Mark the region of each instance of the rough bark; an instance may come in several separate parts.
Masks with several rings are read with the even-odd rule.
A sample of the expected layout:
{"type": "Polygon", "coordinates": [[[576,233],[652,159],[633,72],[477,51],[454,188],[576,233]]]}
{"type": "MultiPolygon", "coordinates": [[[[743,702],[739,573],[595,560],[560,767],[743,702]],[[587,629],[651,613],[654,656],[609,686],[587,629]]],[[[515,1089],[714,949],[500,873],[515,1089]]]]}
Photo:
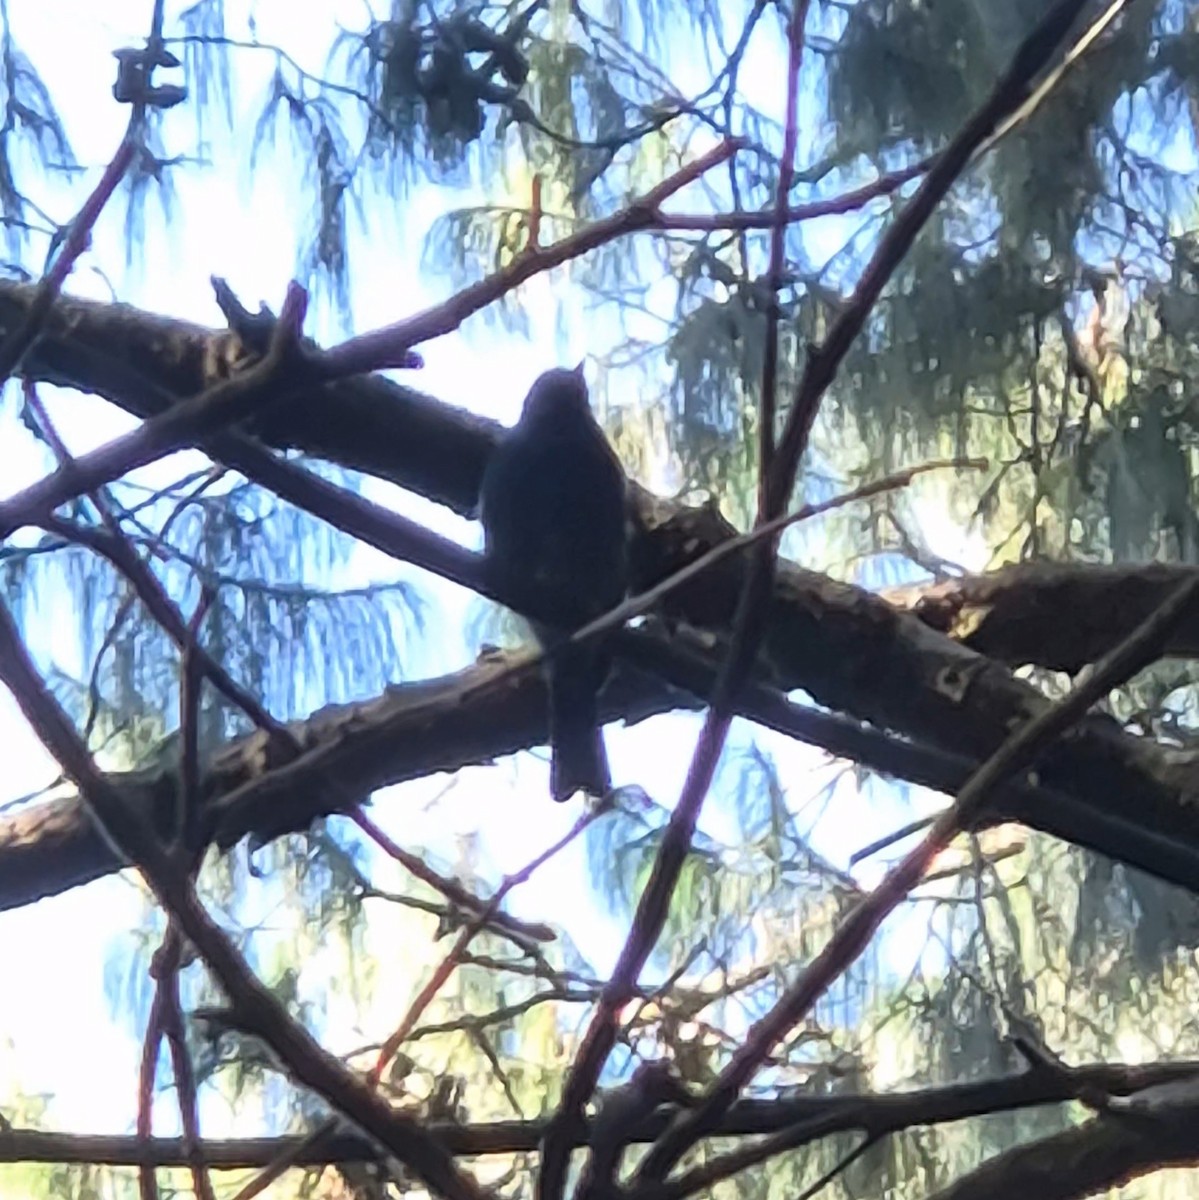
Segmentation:
{"type": "MultiPolygon", "coordinates": [[[[784,690],[803,689],[824,706],[970,764],[994,751],[1010,730],[1040,710],[1046,699],[1010,670],[863,590],[786,563],[780,565],[761,665],[763,678],[784,690]]],[[[1095,717],[1054,748],[1038,768],[1038,790],[1009,789],[1003,810],[995,810],[1181,882],[1192,883],[1199,844],[1199,778],[1193,757],[1127,735],[1112,723],[1095,717]],[[1065,797],[1063,805],[1044,801],[1051,792],[1065,797]]],[[[498,426],[377,376],[315,387],[259,418],[254,430],[271,445],[294,448],[377,475],[465,513],[472,510],[483,464],[498,426]]],[[[63,299],[25,368],[31,376],[104,396],[128,410],[146,417],[226,373],[244,354],[231,335],[113,305],[63,299]]],[[[423,730],[413,742],[401,742],[381,715],[377,733],[352,741],[331,777],[366,790],[401,779],[454,768],[536,743],[545,736],[539,698],[529,689],[528,708],[498,703],[487,712],[441,704],[429,689],[463,687],[436,680],[403,693],[406,716],[423,730]]],[[[639,493],[641,530],[632,549],[636,583],[644,587],[666,576],[733,533],[711,508],[686,509],[639,493]]],[[[666,617],[720,635],[728,626],[741,582],[744,560],[732,557],[669,597],[666,617]]],[[[40,816],[28,814],[23,837],[10,838],[1,858],[21,848],[29,856],[31,835],[57,845],[66,859],[67,817],[54,808],[40,816]]],[[[12,327],[34,294],[28,286],[0,282],[0,330],[12,327]]],[[[240,743],[227,751],[237,771],[215,766],[208,782],[213,792],[246,782],[249,760],[240,743]]],[[[38,881],[28,869],[5,889],[8,904],[23,903],[64,885],[38,881]]],[[[282,824],[294,829],[296,813],[322,811],[320,804],[295,802],[282,824]]],[[[662,667],[668,680],[689,686],[668,655],[662,667]]],[[[76,862],[74,883],[101,869],[94,853],[86,870],[76,862]]],[[[397,701],[386,696],[352,709],[358,715],[397,701]]],[[[320,719],[301,736],[318,739],[330,727],[320,719]]],[[[667,702],[660,691],[641,715],[667,702]]],[[[609,703],[608,716],[637,716],[609,703]]]]}
{"type": "MultiPolygon", "coordinates": [[[[205,767],[201,785],[213,835],[226,845],[246,835],[258,842],[305,826],[391,784],[493,759],[539,743],[545,737],[545,703],[540,675],[533,670],[512,670],[525,656],[494,654],[469,669],[437,679],[396,686],[371,701],[327,708],[289,726],[306,756],[282,769],[266,735],[255,733],[226,745],[205,767]]],[[[1106,806],[1050,787],[1017,780],[1002,790],[982,823],[1017,820],[1187,887],[1199,876],[1199,823],[1181,793],[1163,785],[1152,790],[1163,809],[1178,814],[1173,834],[1143,825],[1118,785],[1097,794],[1106,806]]],[[[0,910],[21,906],[108,874],[122,866],[96,830],[78,798],[67,796],[0,819],[0,910]]],[[[755,683],[743,695],[739,710],[748,718],[874,770],[952,794],[978,765],[978,759],[907,742],[840,717],[790,703],[780,691],[755,683]]],[[[623,636],[628,652],[649,674],[620,669],[602,696],[604,719],[634,722],[657,713],[698,704],[715,682],[717,658],[699,651],[694,633],[669,640],[649,632],[631,631],[623,636]]],[[[176,809],[176,771],[171,746],[153,767],[110,777],[147,820],[165,829],[176,809]]]]}
{"type": "Polygon", "coordinates": [[[1016,1195],[1032,1200],[1071,1200],[1115,1189],[1139,1177],[1170,1167],[1193,1167],[1199,1163],[1199,1145],[1194,1137],[1195,1108],[1184,1112],[1150,1120],[1105,1116],[1048,1138],[1023,1145],[995,1157],[932,1196],[932,1200],[1003,1200],[1016,1195]]]}
{"type": "MultiPolygon", "coordinates": [[[[1149,616],[1168,595],[1199,569],[1183,564],[1107,565],[1031,562],[976,576],[967,576],[934,584],[891,589],[882,594],[890,604],[908,609],[923,622],[980,653],[1013,666],[1031,664],[1072,673],[1096,659],[1149,616]]],[[[1175,628],[1165,649],[1168,657],[1199,657],[1199,609],[1175,628]]]]}
{"type": "MultiPolygon", "coordinates": [[[[361,377],[301,391],[248,426],[267,444],[280,449],[292,449],[388,480],[467,515],[473,511],[483,467],[501,426],[378,376],[361,377]]],[[[22,365],[22,375],[101,396],[143,419],[165,410],[175,400],[195,394],[226,375],[247,356],[234,334],[151,314],[124,304],[103,304],[64,296],[55,304],[42,336],[22,365]]],[[[6,334],[23,318],[36,287],[0,280],[0,329],[6,334]]]]}
{"type": "MultiPolygon", "coordinates": [[[[222,837],[229,842],[248,835],[259,842],[307,826],[314,818],[342,811],[385,786],[489,761],[545,740],[545,688],[536,670],[509,670],[528,656],[496,654],[466,670],[432,680],[394,686],[376,698],[357,704],[326,706],[307,719],[287,725],[305,753],[316,750],[319,763],[298,781],[284,772],[265,732],[257,731],[226,745],[204,766],[200,797],[206,807],[257,780],[268,783],[246,804],[223,814],[222,837]],[[336,788],[321,785],[321,779],[337,780],[336,788]]],[[[97,831],[79,797],[69,796],[38,804],[0,819],[0,911],[21,906],[109,874],[124,865],[97,831]]],[[[109,776],[129,803],[157,828],[168,829],[176,809],[177,766],[174,744],[166,745],[154,766],[109,776]]],[[[604,717],[632,722],[688,704],[688,698],[656,680],[618,672],[604,694],[604,717]]]]}
{"type": "MultiPolygon", "coordinates": [[[[1068,1102],[1082,1089],[1119,1097],[1150,1087],[1185,1079],[1197,1069],[1194,1061],[1143,1065],[1091,1064],[1057,1072],[1032,1070],[1021,1075],[934,1086],[886,1094],[799,1095],[773,1099],[745,1099],[734,1104],[714,1135],[719,1137],[758,1136],[804,1126],[811,1130],[811,1142],[838,1132],[862,1131],[874,1136],[909,1128],[941,1124],[999,1112],[1068,1102]]],[[[0,1162],[48,1162],[126,1166],[148,1161],[163,1166],[185,1166],[190,1161],[182,1139],[162,1137],[143,1142],[134,1136],[65,1134],[15,1128],[0,1131],[0,1162]]],[[[482,1155],[534,1152],[545,1135],[546,1118],[468,1124],[429,1120],[425,1130],[454,1155],[482,1155]]],[[[300,1147],[301,1137],[206,1139],[205,1161],[216,1170],[261,1167],[300,1147]]],[[[354,1132],[334,1133],[295,1159],[296,1165],[376,1161],[377,1150],[354,1132]]],[[[673,1110],[663,1107],[639,1123],[628,1135],[633,1143],[654,1142],[669,1123],[673,1110]]],[[[588,1144],[594,1124],[589,1119],[578,1129],[575,1145],[588,1144]]]]}

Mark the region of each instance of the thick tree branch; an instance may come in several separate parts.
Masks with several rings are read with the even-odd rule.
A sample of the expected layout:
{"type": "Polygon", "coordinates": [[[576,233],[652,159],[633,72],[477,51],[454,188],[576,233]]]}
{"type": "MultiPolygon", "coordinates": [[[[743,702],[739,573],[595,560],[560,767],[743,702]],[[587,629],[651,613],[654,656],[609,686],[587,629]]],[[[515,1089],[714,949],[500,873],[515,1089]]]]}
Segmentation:
{"type": "MultiPolygon", "coordinates": [[[[935,584],[891,589],[882,595],[896,607],[908,609],[927,624],[980,653],[1013,666],[1032,664],[1073,673],[1099,658],[1112,643],[1136,627],[1182,583],[1199,569],[1184,564],[1104,565],[1040,562],[1027,562],[978,576],[967,576],[935,584]]],[[[1199,608],[1175,627],[1163,651],[1167,657],[1199,658],[1199,608]]]]}
{"type": "MultiPolygon", "coordinates": [[[[200,796],[208,806],[248,788],[253,798],[224,826],[230,842],[246,835],[263,841],[337,811],[347,797],[363,799],[379,788],[441,771],[448,772],[541,744],[546,736],[544,692],[539,672],[513,670],[528,654],[494,655],[460,673],[392,688],[375,700],[324,709],[287,727],[311,762],[289,767],[270,737],[258,732],[225,746],[205,767],[200,796]],[[330,776],[343,782],[336,794],[321,783],[330,776]]],[[[1187,887],[1199,876],[1199,815],[1183,793],[1165,782],[1145,783],[1136,797],[1173,816],[1170,824],[1149,830],[1118,778],[1096,775],[1094,790],[1081,797],[1045,785],[1011,784],[1002,790],[980,824],[1016,820],[1187,887]]],[[[0,910],[19,907],[118,870],[123,865],[98,835],[76,796],[42,803],[0,819],[0,910]]],[[[743,691],[737,710],[749,719],[874,770],[953,795],[978,765],[979,759],[902,741],[856,722],[796,705],[775,689],[755,683],[743,691]]],[[[629,630],[619,636],[628,656],[650,674],[620,670],[603,695],[603,717],[633,723],[659,713],[699,705],[712,689],[719,663],[706,639],[681,631],[669,640],[659,634],[629,630]]],[[[108,778],[152,828],[165,830],[177,808],[177,770],[173,743],[166,744],[157,766],[108,778]]],[[[530,930],[515,930],[521,936],[545,936],[530,930]]]]}
{"type": "MultiPolygon", "coordinates": [[[[764,660],[774,682],[785,689],[804,688],[822,704],[934,749],[975,761],[994,750],[1000,731],[1021,723],[1044,702],[1038,693],[997,664],[974,654],[860,589],[782,563],[776,581],[764,660]]],[[[276,441],[362,468],[467,512],[498,427],[375,376],[299,391],[287,406],[286,421],[271,412],[259,415],[256,428],[276,441]]],[[[164,410],[172,400],[228,375],[245,353],[231,336],[157,318],[131,309],[66,299],[58,301],[25,365],[30,374],[80,389],[99,392],[144,415],[164,410]]],[[[1095,719],[1041,765],[1042,784],[1074,799],[1075,812],[1065,817],[1056,806],[1028,805],[1011,813],[1088,846],[1097,844],[1086,811],[1144,832],[1143,844],[1098,836],[1116,852],[1125,844],[1139,865],[1178,880],[1179,864],[1165,862],[1198,843],[1188,803],[1199,781],[1192,759],[1121,734],[1112,723],[1095,719]]],[[[686,509],[640,494],[642,530],[633,547],[637,590],[649,587],[736,533],[709,509],[686,509]]],[[[62,866],[44,886],[27,873],[10,893],[17,904],[94,876],[97,856],[79,841],[71,811],[60,806],[0,826],[27,849],[31,836],[61,847],[62,866]]],[[[744,565],[729,559],[666,599],[667,616],[703,629],[728,629],[744,565]]],[[[0,327],[20,319],[36,289],[0,282],[0,327]]],[[[534,719],[517,738],[505,721],[506,736],[526,746],[540,734],[534,719]]],[[[503,739],[482,735],[501,754],[503,739]]]]}
{"type": "MultiPolygon", "coordinates": [[[[501,427],[497,423],[442,404],[421,393],[376,375],[298,387],[285,407],[261,411],[246,425],[268,444],[282,450],[293,449],[375,475],[444,504],[460,514],[473,511],[483,467],[501,427]]],[[[235,374],[252,352],[232,333],[168,319],[121,304],[103,304],[60,295],[43,325],[40,339],[24,357],[21,373],[27,377],[98,395],[145,420],[235,374]]],[[[38,294],[36,286],[0,280],[0,332],[7,334],[22,322],[38,294]]]]}
{"type": "MultiPolygon", "coordinates": [[[[994,751],[1003,730],[1022,723],[1046,703],[1038,692],[995,663],[975,655],[863,591],[783,563],[776,582],[764,658],[772,679],[784,689],[806,688],[819,702],[926,745],[974,761],[994,751]]],[[[1026,806],[1010,810],[1036,826],[1105,850],[1177,881],[1196,838],[1189,798],[1197,789],[1193,760],[1121,734],[1113,724],[1095,718],[1045,760],[1039,773],[1044,784],[1075,800],[1072,815],[1052,806],[1026,806]],[[1109,833],[1122,825],[1140,830],[1144,837],[1127,841],[1109,833]]],[[[636,590],[645,590],[736,533],[710,509],[683,509],[641,495],[642,531],[633,548],[636,590]]],[[[46,847],[59,838],[64,863],[47,885],[26,874],[12,891],[18,903],[94,876],[97,856],[74,837],[69,814],[54,810],[23,815],[7,827],[10,838],[27,847],[32,828],[40,830],[46,847]]],[[[718,632],[729,627],[745,564],[734,555],[664,600],[666,617],[718,632]]],[[[454,413],[420,399],[415,433],[424,418],[436,417],[443,427],[455,425],[454,413]]],[[[246,469],[257,470],[263,460],[289,467],[242,437],[237,444],[255,451],[246,469]]],[[[406,392],[379,380],[361,380],[366,395],[376,397],[378,386],[400,397],[406,392]]],[[[389,443],[403,456],[414,443],[397,431],[389,443]]],[[[89,336],[98,330],[82,309],[76,315],[89,336]]],[[[465,571],[472,556],[454,547],[465,571]]],[[[536,737],[539,726],[534,720],[523,737],[536,737]]],[[[473,434],[463,433],[466,458],[473,434]]],[[[445,770],[471,760],[463,754],[445,770]]],[[[346,428],[341,421],[328,423],[329,429],[346,428]]]]}
{"type": "MultiPolygon", "coordinates": [[[[1130,1096],[1151,1087],[1193,1079],[1199,1063],[1182,1062],[1140,1065],[1097,1064],[1051,1071],[1032,1070],[1017,1076],[880,1094],[796,1097],[739,1101],[726,1115],[714,1137],[770,1135],[796,1127],[820,1128],[819,1137],[846,1131],[866,1131],[876,1135],[922,1126],[941,1124],[1004,1111],[1067,1102],[1089,1091],[1113,1097],[1130,1096]]],[[[112,1166],[133,1166],[148,1160],[163,1168],[189,1165],[182,1139],[156,1137],[143,1147],[133,1136],[59,1134],[18,1128],[0,1131],[0,1162],[85,1163],[112,1166]]],[[[533,1152],[544,1134],[545,1119],[467,1124],[428,1122],[424,1131],[453,1155],[491,1155],[533,1152]]],[[[215,1169],[242,1169],[264,1166],[303,1140],[299,1137],[209,1140],[204,1143],[205,1161],[215,1169]]],[[[341,1131],[295,1162],[300,1166],[376,1160],[377,1154],[371,1143],[350,1131],[341,1131]]],[[[631,1142],[654,1142],[670,1120],[671,1110],[663,1108],[631,1130],[631,1142]]],[[[586,1145],[592,1129],[586,1121],[575,1145],[586,1145]]]]}
{"type": "Polygon", "coordinates": [[[703,1103],[685,1117],[659,1141],[639,1169],[639,1176],[651,1181],[662,1181],[684,1152],[704,1131],[712,1129],[781,1038],[811,1011],[813,1004],[864,950],[881,925],[922,878],[933,860],[978,814],[1000,783],[1037,763],[1042,755],[1077,724],[1094,703],[1157,658],[1169,628],[1194,604],[1199,591],[1198,577],[1185,581],[1142,625],[1099,661],[1094,672],[1053,705],[1047,706],[1009,736],[966,782],[952,806],[941,813],[924,839],[891,868],[878,887],[857,902],[821,949],[768,1013],[760,1019],[706,1092],[703,1103]]]}
{"type": "Polygon", "coordinates": [[[999,1200],[1014,1196],[1034,1197],[1038,1200],[1070,1200],[1112,1190],[1146,1174],[1169,1167],[1193,1167],[1199,1164],[1199,1143],[1194,1135],[1199,1105],[1192,1082],[1189,1102],[1174,1104],[1148,1115],[1127,1116],[1103,1115],[1079,1127],[1020,1146],[992,1158],[983,1165],[933,1195],[932,1200],[999,1200]]]}
{"type": "MultiPolygon", "coordinates": [[[[270,780],[227,826],[231,842],[247,835],[261,841],[294,830],[393,784],[494,759],[544,741],[547,732],[543,684],[537,670],[514,670],[528,655],[493,655],[467,670],[441,678],[393,687],[376,699],[357,704],[328,706],[305,721],[286,725],[304,753],[316,758],[300,779],[277,767],[288,761],[266,733],[256,732],[223,747],[205,766],[200,792],[205,806],[269,775],[270,780]],[[320,780],[331,776],[342,785],[335,795],[320,780]]],[[[76,796],[36,804],[0,818],[0,910],[18,907],[108,874],[124,865],[98,834],[76,796]]],[[[138,771],[107,776],[127,804],[150,829],[165,834],[177,809],[177,747],[173,739],[164,744],[157,764],[138,771]]],[[[604,693],[605,716],[633,721],[691,703],[688,697],[652,679],[620,673],[604,693]]]]}
{"type": "Polygon", "coordinates": [[[0,503],[0,541],[25,524],[37,523],[63,503],[183,447],[219,425],[238,422],[255,406],[266,404],[286,393],[299,361],[293,350],[307,304],[307,296],[296,284],[291,285],[271,348],[263,359],[153,417],[134,430],[92,452],[61,464],[55,471],[0,503]]]}
{"type": "Polygon", "coordinates": [[[0,679],[9,689],[31,727],[82,793],[90,814],[117,852],[133,860],[161,905],[202,958],[229,1002],[230,1023],[253,1035],[274,1052],[284,1070],[300,1084],[311,1089],[413,1171],[432,1192],[449,1200],[481,1200],[484,1192],[411,1117],[387,1106],[365,1083],[322,1048],[261,982],[200,902],[191,881],[159,836],[124,804],[123,796],[97,768],[69,718],[38,676],[8,608],[0,602],[0,679]]]}
{"type": "MultiPolygon", "coordinates": [[[[849,299],[820,345],[810,347],[777,447],[774,442],[777,330],[770,322],[763,375],[760,481],[756,525],[763,525],[786,511],[822,399],[887,284],[929,218],[985,140],[1029,98],[1035,77],[1046,67],[1085,4],[1085,0],[1058,0],[1020,45],[1012,61],[982,106],[960,128],[875,249],[849,299]]],[[[740,588],[727,658],[719,674],[694,757],[636,909],[632,928],[564,1085],[559,1112],[547,1136],[535,1193],[542,1200],[557,1200],[563,1190],[568,1154],[558,1146],[564,1130],[578,1120],[616,1038],[618,1013],[664,928],[667,911],[725,740],[738,695],[751,677],[768,621],[778,564],[777,541],[766,541],[752,553],[740,588]]],[[[751,1037],[748,1053],[733,1057],[736,1068],[724,1069],[695,1115],[664,1136],[639,1169],[638,1178],[662,1179],[698,1133],[717,1121],[752,1075],[749,1064],[762,1062],[751,1037]]],[[[788,93],[784,139],[785,153],[769,274],[773,280],[781,267],[788,183],[793,166],[798,81],[808,4],[801,0],[790,13],[788,93]]],[[[1029,724],[1033,727],[1051,720],[1053,714],[1044,710],[1029,724]]],[[[864,950],[869,934],[857,940],[854,956],[864,950]]],[[[762,1030],[758,1048],[774,1045],[762,1030]]],[[[981,771],[1002,757],[1002,747],[981,771]]],[[[847,967],[852,958],[841,957],[838,969],[847,967]]]]}

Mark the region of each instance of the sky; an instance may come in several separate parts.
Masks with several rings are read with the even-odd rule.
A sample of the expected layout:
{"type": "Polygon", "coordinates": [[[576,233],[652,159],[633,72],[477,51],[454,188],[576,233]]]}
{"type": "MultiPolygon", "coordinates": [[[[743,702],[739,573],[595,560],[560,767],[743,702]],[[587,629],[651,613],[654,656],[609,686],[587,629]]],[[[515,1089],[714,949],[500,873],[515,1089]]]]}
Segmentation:
{"type": "MultiPolygon", "coordinates": [[[[123,1023],[113,1020],[102,996],[114,938],[140,921],[141,899],[127,879],[113,877],[13,913],[0,913],[0,943],[11,983],[0,994],[0,1104],[10,1082],[54,1094],[49,1125],[88,1132],[126,1131],[133,1120],[137,1039],[123,1023]]],[[[168,230],[151,200],[144,255],[130,270],[124,262],[123,207],[119,199],[99,219],[92,246],[66,287],[73,294],[121,301],[207,325],[221,325],[208,277],[222,275],[249,308],[263,300],[277,309],[296,262],[294,231],[306,218],[285,155],[248,170],[244,155],[218,136],[211,169],[177,171],[178,209],[168,230]]],[[[128,112],[111,100],[115,47],[138,44],[149,25],[150,1],[9,0],[16,40],[40,71],[87,171],[71,185],[40,178],[33,189],[38,202],[59,222],[71,216],[121,139],[128,112]]],[[[518,868],[572,825],[580,808],[548,802],[546,757],[540,752],[494,766],[463,771],[451,793],[432,811],[425,805],[447,782],[432,778],[377,797],[372,815],[406,843],[436,846],[452,861],[459,830],[480,826],[485,857],[495,877],[518,868]]],[[[421,347],[427,366],[414,381],[423,391],[505,422],[514,421],[528,385],[547,365],[576,362],[588,353],[588,325],[576,320],[559,339],[553,277],[542,277],[528,289],[529,337],[502,334],[476,319],[456,333],[421,347]]],[[[447,282],[418,270],[420,239],[448,200],[433,189],[416,189],[391,222],[377,213],[369,252],[354,255],[354,332],[381,326],[446,297],[447,282]]],[[[625,930],[580,884],[588,872],[580,842],[513,894],[510,909],[521,916],[564,918],[578,944],[601,971],[615,961],[625,930]],[[562,896],[578,898],[564,914],[562,896]]],[[[662,804],[676,801],[700,718],[683,714],[607,733],[615,780],[634,780],[662,804]]],[[[909,819],[913,810],[883,789],[859,797],[851,779],[841,779],[821,825],[816,845],[838,863],[864,843],[909,819]]],[[[259,38],[285,46],[304,66],[320,71],[331,23],[318,15],[325,11],[353,27],[362,23],[361,3],[306,0],[307,21],[296,21],[294,0],[262,0],[254,9],[259,38]]],[[[467,631],[471,597],[450,585],[421,576],[419,583],[438,605],[439,637],[421,650],[428,675],[456,669],[474,658],[467,631]]],[[[0,694],[0,737],[10,750],[0,805],[46,785],[58,773],[4,694],[0,694]]],[[[86,451],[133,426],[133,421],[96,398],[45,390],[52,416],[74,452],[86,451]]],[[[779,736],[760,736],[797,800],[816,795],[833,774],[823,756],[779,736]]],[[[470,544],[477,544],[477,528],[437,507],[376,482],[365,493],[470,544]]],[[[16,434],[0,445],[0,492],[17,491],[51,465],[16,434]]],[[[931,513],[926,532],[937,553],[980,567],[985,547],[931,513]]],[[[415,575],[379,553],[362,548],[341,581],[348,586],[415,575]]],[[[242,100],[252,105],[273,65],[270,55],[247,53],[234,58],[242,100]]],[[[782,65],[765,59],[748,63],[742,78],[763,92],[756,101],[777,108],[782,65]]],[[[149,481],[180,473],[177,459],[138,474],[149,481]]],[[[941,801],[916,792],[908,801],[924,812],[941,801]]],[[[895,951],[909,965],[915,942],[895,951]]],[[[732,753],[749,745],[741,726],[732,753]]],[[[318,321],[308,332],[328,338],[318,321]]]]}

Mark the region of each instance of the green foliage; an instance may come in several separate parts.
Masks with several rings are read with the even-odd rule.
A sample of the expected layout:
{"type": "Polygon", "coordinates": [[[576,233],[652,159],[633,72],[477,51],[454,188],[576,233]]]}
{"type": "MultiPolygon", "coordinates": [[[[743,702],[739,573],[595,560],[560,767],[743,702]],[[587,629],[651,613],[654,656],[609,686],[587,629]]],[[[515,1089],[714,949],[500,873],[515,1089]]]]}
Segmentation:
{"type": "MultiPolygon", "coordinates": [[[[1199,561],[1193,380],[1199,375],[1199,264],[1193,112],[1199,88],[1199,30],[1183,5],[1133,6],[1119,28],[963,177],[896,275],[829,395],[801,481],[808,499],[930,453],[986,454],[993,466],[984,483],[888,500],[793,531],[785,548],[816,568],[887,584],[946,564],[906,531],[930,512],[973,527],[993,557],[1199,561]]],[[[335,34],[320,76],[279,47],[233,39],[222,0],[200,0],[179,17],[196,144],[158,114],[147,115],[128,195],[126,243],[133,256],[152,192],[169,206],[173,172],[242,153],[257,168],[284,163],[309,203],[309,223],[295,234],[300,272],[343,320],[352,310],[354,253],[377,201],[392,215],[418,187],[445,187],[445,210],[426,232],[424,270],[460,287],[527,250],[534,177],[541,179],[540,240],[559,240],[645,191],[712,137],[736,131],[751,143],[732,166],[677,199],[677,212],[762,211],[774,202],[780,127],[741,68],[747,46],[782,48],[772,5],[700,3],[394,4],[335,34]],[[246,55],[274,63],[254,108],[236,87],[246,55]]],[[[1197,908],[1155,883],[1032,835],[1008,856],[979,840],[912,900],[896,958],[881,947],[847,974],[759,1080],[764,1090],[801,1088],[820,1095],[977,1077],[1019,1068],[1006,1034],[1020,1021],[1081,1057],[1116,1057],[1151,1014],[1170,1031],[1169,1053],[1191,1053],[1198,1034],[1188,960],[1199,940],[1197,908]]],[[[849,825],[903,824],[917,797],[857,775],[848,817],[842,776],[823,787],[775,751],[779,743],[739,726],[681,877],[645,990],[624,1014],[611,1083],[640,1059],[670,1053],[690,1084],[709,1083],[756,1020],[817,954],[859,895],[859,884],[824,853],[812,810],[849,825]]],[[[409,581],[345,588],[349,541],[247,484],[205,471],[158,492],[125,482],[106,493],[135,546],[186,614],[213,588],[203,645],[280,719],[372,694],[415,672],[419,642],[438,638],[434,605],[409,581]]],[[[768,231],[660,231],[617,241],[568,268],[562,306],[585,300],[605,419],[627,461],[651,465],[679,492],[710,491],[738,524],[752,519],[763,369],[768,231]]],[[[392,1028],[435,968],[463,917],[434,885],[415,881],[338,818],[254,852],[205,862],[202,893],[286,1007],[315,1032],[392,1028]]],[[[828,197],[941,148],[989,89],[1043,4],[864,2],[814,6],[795,204],[828,197]]],[[[422,1017],[384,1080],[388,1097],[426,1115],[532,1116],[549,1112],[604,974],[565,934],[547,945],[485,931],[422,1017]]],[[[59,697],[111,767],[155,760],[179,710],[179,654],[114,570],[94,555],[49,532],[0,548],[0,585],[59,697]],[[47,626],[42,601],[68,594],[78,617],[68,636],[47,626]]],[[[813,343],[826,333],[915,182],[848,216],[791,225],[781,289],[783,411],[813,343]]],[[[909,1133],[868,1149],[833,1184],[846,1196],[938,1185],[987,1154],[1075,1119],[1065,1108],[909,1133]]],[[[0,208],[12,257],[30,265],[28,178],[74,162],[49,94],[14,41],[0,1],[6,123],[0,129],[0,208]]],[[[198,1025],[188,1029],[206,1085],[278,1129],[314,1126],[319,1108],[279,1078],[252,1040],[198,1025]]],[[[645,886],[668,814],[632,795],[588,831],[589,897],[627,922],[645,886]]],[[[1114,715],[1148,734],[1191,743],[1196,719],[1193,669],[1174,663],[1149,673],[1112,701],[1114,715]]],[[[149,902],[143,926],[113,943],[107,986],[114,1013],[140,1031],[151,999],[146,965],[164,930],[149,902]]],[[[795,1194],[855,1149],[837,1137],[718,1191],[795,1194]]],[[[432,867],[482,896],[498,883],[478,841],[464,838],[459,859],[432,867]]],[[[245,716],[209,696],[203,709],[206,746],[247,730],[245,716]]],[[[515,335],[530,329],[524,290],[484,314],[515,335]]],[[[190,967],[183,978],[187,1006],[220,1002],[204,974],[190,967]]],[[[77,527],[100,528],[96,507],[82,500],[65,514],[77,527]]],[[[44,1183],[83,1196],[93,1184],[77,1171],[44,1183]]],[[[506,1183],[514,1194],[527,1180],[528,1160],[514,1157],[506,1183]]],[[[373,1061],[374,1046],[342,1048],[356,1065],[373,1061]]],[[[487,609],[480,632],[515,634],[487,609]]]]}
{"type": "Polygon", "coordinates": [[[6,1],[0,4],[0,82],[3,88],[4,118],[0,128],[0,219],[4,225],[6,245],[14,266],[20,263],[31,219],[44,217],[22,190],[26,179],[26,163],[31,158],[40,170],[69,171],[76,166],[73,152],[54,104],[35,67],[15,42],[6,1]]]}

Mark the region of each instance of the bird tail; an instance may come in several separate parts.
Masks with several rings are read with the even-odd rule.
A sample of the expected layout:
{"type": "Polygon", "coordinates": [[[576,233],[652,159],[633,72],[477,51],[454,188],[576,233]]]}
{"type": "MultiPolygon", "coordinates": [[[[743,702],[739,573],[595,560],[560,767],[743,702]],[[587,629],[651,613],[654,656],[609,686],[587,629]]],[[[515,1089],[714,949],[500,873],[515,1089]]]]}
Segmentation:
{"type": "Polygon", "coordinates": [[[561,649],[552,664],[549,679],[549,728],[552,753],[551,774],[551,793],[555,801],[563,802],[580,790],[597,797],[603,797],[611,788],[610,772],[599,717],[598,696],[605,679],[609,665],[605,657],[599,657],[588,647],[561,649]]]}

